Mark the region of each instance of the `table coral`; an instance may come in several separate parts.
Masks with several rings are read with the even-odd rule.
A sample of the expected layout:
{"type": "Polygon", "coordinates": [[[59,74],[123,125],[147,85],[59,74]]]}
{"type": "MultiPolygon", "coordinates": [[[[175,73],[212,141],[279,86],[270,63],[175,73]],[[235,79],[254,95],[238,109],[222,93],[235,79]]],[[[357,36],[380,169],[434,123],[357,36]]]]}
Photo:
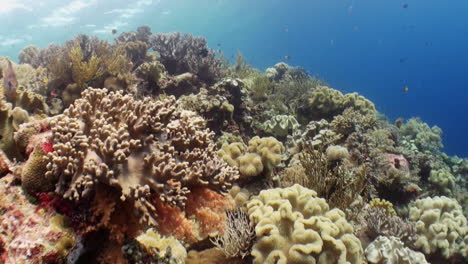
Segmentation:
{"type": "Polygon", "coordinates": [[[205,121],[190,111],[176,110],[175,99],[171,97],[158,101],[148,98],[139,101],[128,95],[124,95],[120,92],[109,92],[105,89],[88,88],[79,99],[59,116],[50,122],[54,150],[48,154],[47,172],[45,176],[57,180],[56,192],[69,199],[78,200],[90,195],[97,186],[102,185],[110,186],[119,194],[122,201],[130,200],[142,215],[141,222],[156,225],[156,207],[150,202],[157,198],[168,205],[183,207],[191,190],[197,187],[203,187],[218,191],[228,191],[232,183],[238,176],[236,170],[217,157],[215,150],[216,146],[212,139],[213,133],[204,128],[205,121]]]}
{"type": "Polygon", "coordinates": [[[257,237],[257,241],[252,248],[253,264],[280,263],[290,264],[301,263],[363,263],[363,251],[359,239],[353,235],[353,226],[346,221],[344,213],[338,209],[330,209],[325,200],[317,197],[316,192],[298,185],[292,187],[263,190],[247,204],[249,218],[256,225],[255,229],[257,237]]]}

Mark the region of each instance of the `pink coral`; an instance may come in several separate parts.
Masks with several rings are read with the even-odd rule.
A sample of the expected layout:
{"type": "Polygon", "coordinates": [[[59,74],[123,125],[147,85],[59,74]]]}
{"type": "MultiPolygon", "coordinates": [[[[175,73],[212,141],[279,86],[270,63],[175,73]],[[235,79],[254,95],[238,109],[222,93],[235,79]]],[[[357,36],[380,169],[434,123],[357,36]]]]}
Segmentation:
{"type": "Polygon", "coordinates": [[[409,166],[409,164],[407,160],[403,155],[399,154],[397,154],[385,153],[384,155],[389,165],[393,168],[401,171],[408,172],[410,171],[409,166]]]}
{"type": "Polygon", "coordinates": [[[0,260],[6,264],[16,264],[27,263],[35,264],[44,263],[44,259],[50,260],[54,256],[58,257],[63,253],[62,249],[59,245],[63,239],[68,239],[72,234],[64,228],[58,228],[52,219],[59,216],[53,210],[40,208],[30,203],[23,194],[20,187],[14,184],[15,180],[14,176],[10,174],[0,179],[0,210],[4,211],[0,216],[0,239],[2,246],[0,253],[0,260]]]}

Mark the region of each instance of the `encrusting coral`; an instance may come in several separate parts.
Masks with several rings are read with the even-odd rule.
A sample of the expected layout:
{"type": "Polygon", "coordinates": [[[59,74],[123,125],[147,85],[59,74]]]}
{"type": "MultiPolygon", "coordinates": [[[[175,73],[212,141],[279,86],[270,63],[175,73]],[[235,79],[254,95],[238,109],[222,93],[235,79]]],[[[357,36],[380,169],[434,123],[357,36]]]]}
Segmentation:
{"type": "Polygon", "coordinates": [[[27,264],[54,263],[59,263],[60,259],[68,254],[74,245],[75,241],[75,233],[68,226],[67,228],[63,217],[55,212],[52,208],[42,207],[38,207],[30,203],[27,198],[22,192],[20,187],[15,184],[15,177],[10,174],[0,179],[0,262],[4,263],[27,264]]]}
{"type": "Polygon", "coordinates": [[[253,264],[282,263],[288,264],[303,263],[337,263],[341,264],[350,263],[363,263],[364,255],[359,239],[353,235],[353,226],[346,221],[345,214],[340,210],[335,208],[330,210],[328,205],[324,199],[318,198],[316,192],[298,185],[289,187],[264,190],[257,196],[253,197],[247,205],[249,217],[255,226],[257,241],[252,248],[253,264]]]}
{"type": "Polygon", "coordinates": [[[60,115],[50,121],[50,128],[52,132],[52,151],[48,153],[47,171],[44,177],[56,180],[56,192],[69,199],[78,200],[88,197],[102,185],[109,186],[119,194],[122,201],[131,201],[141,214],[140,222],[156,225],[156,209],[152,201],[158,199],[170,206],[184,206],[188,195],[195,187],[209,188],[218,191],[228,191],[232,183],[238,176],[236,170],[217,157],[211,131],[204,129],[204,120],[191,112],[176,110],[173,98],[169,97],[165,100],[155,101],[149,98],[139,101],[128,95],[124,95],[120,92],[109,92],[105,89],[96,89],[88,88],[79,99],[60,115]]]}

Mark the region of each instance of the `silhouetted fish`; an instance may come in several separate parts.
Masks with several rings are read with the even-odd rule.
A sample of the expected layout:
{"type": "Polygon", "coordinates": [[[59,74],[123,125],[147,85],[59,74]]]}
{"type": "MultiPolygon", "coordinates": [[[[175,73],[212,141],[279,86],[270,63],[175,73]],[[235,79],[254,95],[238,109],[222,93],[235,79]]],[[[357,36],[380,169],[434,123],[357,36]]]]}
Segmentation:
{"type": "Polygon", "coordinates": [[[291,57],[287,55],[285,56],[284,57],[285,60],[290,60],[291,58],[291,57]]]}
{"type": "Polygon", "coordinates": [[[113,34],[113,35],[117,33],[117,30],[116,29],[112,29],[111,33],[113,34]]]}
{"type": "Polygon", "coordinates": [[[400,58],[399,62],[400,60],[400,63],[403,63],[407,61],[408,59],[408,57],[402,57],[404,58],[400,58]]]}
{"type": "Polygon", "coordinates": [[[409,87],[407,86],[406,85],[403,89],[404,94],[405,93],[409,92],[409,87]]]}
{"type": "Polygon", "coordinates": [[[198,52],[198,55],[202,57],[204,57],[208,56],[209,51],[207,50],[209,49],[204,48],[198,52]]]}
{"type": "Polygon", "coordinates": [[[16,97],[16,90],[18,86],[18,84],[16,76],[13,70],[13,68],[10,60],[8,60],[8,66],[5,72],[4,80],[4,84],[5,94],[6,98],[13,102],[16,97]]]}
{"type": "Polygon", "coordinates": [[[404,8],[408,8],[408,4],[407,3],[403,4],[402,8],[403,7],[404,8]]]}

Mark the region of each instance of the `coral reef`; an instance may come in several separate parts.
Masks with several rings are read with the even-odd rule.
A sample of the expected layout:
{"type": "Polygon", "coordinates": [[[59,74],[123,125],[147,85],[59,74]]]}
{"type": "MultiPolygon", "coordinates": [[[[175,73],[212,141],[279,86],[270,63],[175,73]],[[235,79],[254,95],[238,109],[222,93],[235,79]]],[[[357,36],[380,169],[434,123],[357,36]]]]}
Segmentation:
{"type": "Polygon", "coordinates": [[[346,221],[344,213],[338,209],[330,209],[324,199],[318,198],[316,192],[298,185],[283,189],[279,188],[261,191],[259,196],[253,197],[247,205],[249,218],[255,225],[257,240],[252,249],[253,263],[344,263],[361,263],[364,258],[363,250],[359,241],[353,234],[353,227],[346,221]]]}
{"type": "Polygon", "coordinates": [[[468,159],[445,154],[442,150],[442,130],[436,126],[431,127],[417,118],[398,118],[393,124],[381,113],[377,112],[373,103],[357,93],[344,94],[309,74],[305,69],[280,62],[262,72],[250,66],[239,50],[234,64],[230,64],[221,51],[210,49],[204,38],[176,32],[153,34],[149,26],[141,26],[134,31],[121,33],[111,42],[82,34],[62,43],[50,45],[41,49],[29,45],[20,51],[18,64],[0,56],[0,263],[45,263],[156,264],[211,263],[228,264],[284,263],[465,263],[468,256],[468,159]]]}

